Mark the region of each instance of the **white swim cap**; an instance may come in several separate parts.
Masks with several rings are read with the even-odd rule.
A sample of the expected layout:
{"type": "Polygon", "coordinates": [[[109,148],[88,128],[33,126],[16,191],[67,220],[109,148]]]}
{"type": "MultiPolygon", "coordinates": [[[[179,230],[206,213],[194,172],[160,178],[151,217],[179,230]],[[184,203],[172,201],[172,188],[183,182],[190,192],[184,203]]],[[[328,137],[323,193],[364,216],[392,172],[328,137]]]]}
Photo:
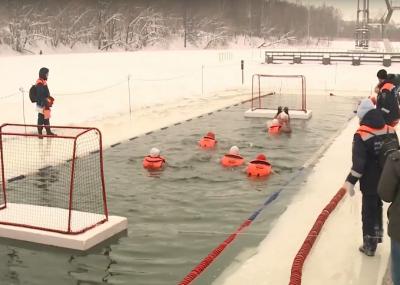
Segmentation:
{"type": "Polygon", "coordinates": [[[370,110],[375,109],[375,107],[371,100],[372,99],[366,98],[368,99],[363,99],[360,103],[357,110],[357,116],[358,116],[361,121],[367,112],[368,113],[370,110]]]}
{"type": "Polygon", "coordinates": [[[236,146],[232,146],[229,151],[229,154],[234,155],[239,155],[239,148],[236,146]]]}
{"type": "Polygon", "coordinates": [[[153,157],[158,157],[160,154],[160,150],[157,148],[153,147],[150,151],[150,156],[153,157]]]}

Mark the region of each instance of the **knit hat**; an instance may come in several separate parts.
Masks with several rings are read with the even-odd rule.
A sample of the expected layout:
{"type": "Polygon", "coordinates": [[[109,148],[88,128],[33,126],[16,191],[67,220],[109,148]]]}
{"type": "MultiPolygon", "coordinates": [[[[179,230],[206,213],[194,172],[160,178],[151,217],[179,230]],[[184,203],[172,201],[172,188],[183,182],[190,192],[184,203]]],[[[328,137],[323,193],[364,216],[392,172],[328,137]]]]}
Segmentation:
{"type": "Polygon", "coordinates": [[[383,79],[387,79],[387,71],[384,69],[382,69],[378,71],[377,74],[378,79],[385,80],[383,79]]]}
{"type": "Polygon", "coordinates": [[[239,155],[239,148],[236,146],[232,146],[229,151],[229,154],[234,155],[239,155]]]}
{"type": "Polygon", "coordinates": [[[256,158],[258,160],[262,160],[266,161],[266,156],[263,154],[258,154],[256,158]]]}
{"type": "Polygon", "coordinates": [[[153,147],[150,151],[149,155],[151,156],[149,157],[158,157],[160,154],[160,150],[157,148],[153,147]]]}
{"type": "Polygon", "coordinates": [[[360,120],[362,120],[366,113],[373,109],[375,109],[375,107],[371,99],[367,98],[361,101],[357,109],[357,116],[358,116],[360,120]]]}
{"type": "Polygon", "coordinates": [[[42,67],[39,71],[39,78],[46,80],[48,79],[48,77],[49,69],[45,67],[42,67]]]}

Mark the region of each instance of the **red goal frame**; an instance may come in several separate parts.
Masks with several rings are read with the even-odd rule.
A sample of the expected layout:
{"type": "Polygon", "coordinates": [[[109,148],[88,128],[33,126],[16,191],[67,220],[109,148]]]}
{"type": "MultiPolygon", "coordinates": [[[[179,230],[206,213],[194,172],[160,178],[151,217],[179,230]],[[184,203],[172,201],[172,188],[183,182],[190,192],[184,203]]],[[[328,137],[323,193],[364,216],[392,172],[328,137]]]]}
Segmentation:
{"type": "MultiPolygon", "coordinates": [[[[11,205],[19,205],[46,208],[44,205],[28,205],[8,199],[8,185],[11,181],[22,180],[31,175],[35,175],[34,171],[39,171],[33,167],[29,173],[19,172],[16,177],[8,177],[6,171],[9,164],[5,158],[5,149],[7,144],[13,144],[25,140],[28,142],[32,141],[53,140],[64,140],[73,141],[67,145],[73,145],[72,149],[68,149],[66,152],[67,156],[62,162],[68,169],[64,183],[69,181],[68,187],[59,187],[60,191],[65,190],[60,188],[68,188],[62,193],[69,201],[61,201],[66,205],[62,209],[62,221],[60,226],[51,227],[33,223],[19,222],[3,220],[0,215],[0,224],[73,235],[82,233],[107,221],[109,217],[108,213],[104,174],[103,158],[102,135],[99,129],[88,127],[56,126],[50,126],[59,135],[37,135],[37,125],[11,124],[7,124],[0,125],[0,148],[1,186],[2,202],[0,199],[0,214],[7,210],[11,205]],[[98,204],[96,210],[98,213],[90,212],[91,208],[79,209],[79,204],[74,199],[74,191],[85,191],[85,187],[91,188],[94,187],[91,191],[96,194],[98,204]],[[91,185],[90,180],[80,184],[75,180],[77,175],[77,163],[79,163],[78,170],[88,166],[81,162],[92,154],[95,158],[91,165],[95,165],[97,173],[93,175],[96,185],[91,185]],[[80,157],[79,148],[79,144],[86,142],[81,139],[90,139],[90,147],[85,146],[85,152],[80,157]],[[73,225],[72,217],[75,221],[80,218],[79,214],[83,217],[88,217],[86,221],[78,226],[73,225]],[[67,221],[67,225],[63,223],[67,221]]],[[[57,207],[47,207],[48,209],[57,210],[57,207]]],[[[90,195],[87,195],[86,199],[90,201],[90,195]]],[[[29,189],[20,187],[23,190],[29,189]]],[[[35,211],[32,215],[36,215],[35,211]]]]}
{"type": "Polygon", "coordinates": [[[257,109],[272,109],[270,108],[266,108],[261,106],[261,98],[267,95],[262,95],[261,92],[261,78],[265,77],[270,78],[297,78],[302,81],[301,82],[301,93],[302,91],[301,107],[293,110],[295,110],[307,112],[306,103],[306,80],[305,76],[301,75],[281,75],[261,74],[253,74],[252,79],[252,91],[251,106],[251,110],[253,111],[257,109]],[[257,80],[258,90],[258,96],[259,97],[255,98],[255,86],[254,82],[255,78],[257,80]],[[255,101],[258,101],[258,106],[256,106],[255,101]]]}

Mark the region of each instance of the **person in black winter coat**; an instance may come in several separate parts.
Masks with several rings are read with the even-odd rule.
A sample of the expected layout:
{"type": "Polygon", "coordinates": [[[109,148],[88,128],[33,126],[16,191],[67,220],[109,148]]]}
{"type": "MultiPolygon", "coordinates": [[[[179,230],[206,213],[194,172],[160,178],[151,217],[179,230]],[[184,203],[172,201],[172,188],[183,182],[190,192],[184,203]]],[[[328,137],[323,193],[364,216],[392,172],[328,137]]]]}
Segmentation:
{"type": "Polygon", "coordinates": [[[54,99],[50,95],[49,88],[48,90],[47,82],[49,71],[50,70],[44,67],[39,70],[39,78],[36,82],[36,86],[37,102],[36,108],[38,112],[38,119],[37,123],[38,127],[38,132],[40,139],[42,134],[43,126],[45,126],[46,134],[49,135],[56,135],[51,131],[50,124],[50,108],[54,99]]]}
{"type": "Polygon", "coordinates": [[[388,212],[388,233],[391,239],[391,266],[392,280],[394,285],[400,285],[400,151],[395,151],[388,157],[384,167],[378,187],[378,193],[384,201],[391,203],[388,212]]]}
{"type": "Polygon", "coordinates": [[[357,114],[360,120],[360,126],[355,134],[353,138],[352,159],[352,167],[343,186],[346,189],[350,196],[354,196],[354,186],[359,180],[362,197],[362,222],[363,244],[358,250],[369,256],[374,256],[377,247],[377,243],[381,242],[383,234],[382,215],[382,202],[377,192],[378,184],[382,170],[379,165],[378,160],[379,151],[382,146],[382,139],[387,136],[393,136],[397,138],[394,128],[385,124],[381,111],[377,110],[370,99],[363,99],[358,107],[357,114]]]}
{"type": "Polygon", "coordinates": [[[376,106],[377,110],[381,110],[386,123],[391,126],[396,126],[399,121],[400,115],[399,104],[396,92],[397,92],[396,87],[393,83],[388,77],[386,70],[382,69],[378,71],[377,75],[379,82],[376,88],[377,93],[376,106]]]}

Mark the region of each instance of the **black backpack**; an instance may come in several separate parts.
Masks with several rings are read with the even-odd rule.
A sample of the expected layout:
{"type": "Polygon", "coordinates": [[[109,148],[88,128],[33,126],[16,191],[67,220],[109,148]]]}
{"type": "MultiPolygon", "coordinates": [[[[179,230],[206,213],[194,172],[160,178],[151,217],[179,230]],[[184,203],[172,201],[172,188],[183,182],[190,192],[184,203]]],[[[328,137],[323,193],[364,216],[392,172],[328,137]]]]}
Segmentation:
{"type": "MultiPolygon", "coordinates": [[[[393,134],[389,133],[389,128],[387,128],[387,134],[384,136],[379,136],[378,140],[381,145],[381,147],[379,150],[377,157],[377,161],[380,168],[382,170],[384,166],[387,158],[390,154],[400,149],[399,142],[396,134],[393,134]]],[[[373,136],[378,137],[378,136],[371,132],[364,130],[362,131],[366,132],[373,135],[373,136]]]]}
{"type": "Polygon", "coordinates": [[[391,83],[397,87],[400,86],[400,74],[388,74],[387,76],[387,80],[391,82],[391,83]]]}
{"type": "Polygon", "coordinates": [[[397,98],[397,103],[400,104],[400,74],[388,74],[387,76],[387,80],[393,84],[394,86],[395,84],[395,88],[392,90],[395,94],[394,93],[396,100],[397,98]]]}
{"type": "Polygon", "coordinates": [[[29,91],[29,97],[32,103],[36,103],[37,101],[37,92],[36,85],[32,85],[29,91]]]}

